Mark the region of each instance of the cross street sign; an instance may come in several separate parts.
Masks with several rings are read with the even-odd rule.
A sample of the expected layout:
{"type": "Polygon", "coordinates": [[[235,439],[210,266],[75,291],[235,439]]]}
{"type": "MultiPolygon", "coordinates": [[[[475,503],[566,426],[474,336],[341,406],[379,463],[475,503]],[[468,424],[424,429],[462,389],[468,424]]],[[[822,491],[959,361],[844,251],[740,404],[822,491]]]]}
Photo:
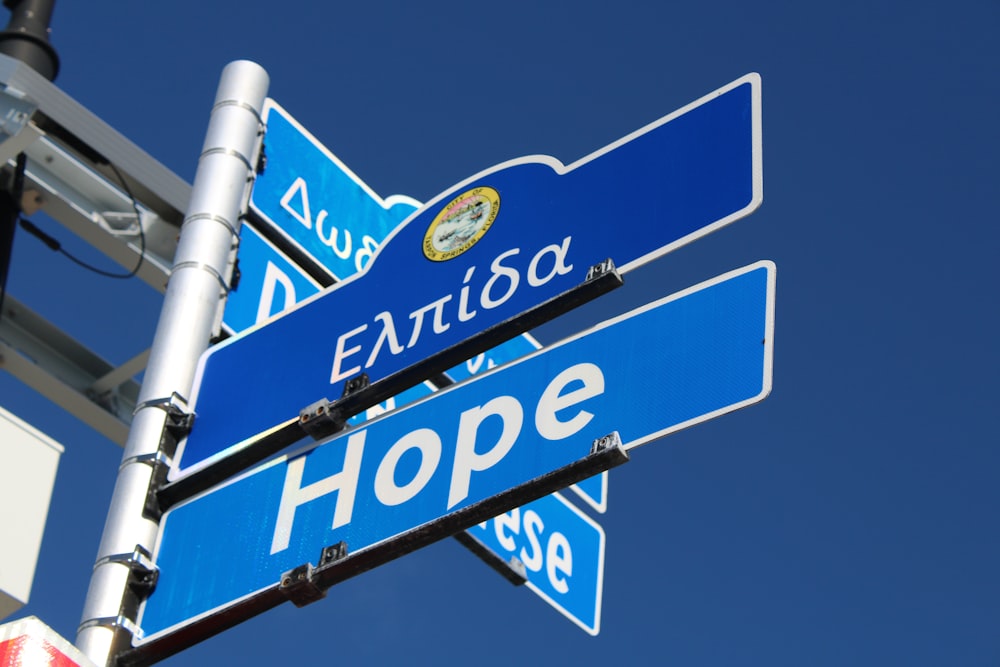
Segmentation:
{"type": "Polygon", "coordinates": [[[344,164],[272,99],[266,99],[264,107],[266,167],[253,184],[250,202],[251,210],[268,222],[301,255],[311,259],[334,279],[341,280],[363,269],[381,243],[401,221],[421,205],[409,197],[397,195],[382,200],[344,164]]]}
{"type": "Polygon", "coordinates": [[[241,227],[239,257],[242,276],[238,288],[229,293],[223,318],[223,325],[232,333],[237,333],[258,324],[287,309],[299,301],[320,291],[322,287],[296,264],[252,227],[245,224],[241,227]]]}
{"type": "Polygon", "coordinates": [[[365,271],[303,302],[280,317],[208,350],[200,362],[193,399],[194,428],[180,447],[170,477],[171,481],[239,450],[259,435],[296,420],[300,410],[322,399],[339,399],[348,381],[365,372],[374,384],[393,375],[414,385],[454,364],[459,353],[477,354],[478,334],[500,328],[504,335],[516,335],[520,316],[580,286],[587,268],[609,256],[623,273],[754,211],[762,199],[759,76],[752,73],[570,165],[537,156],[510,161],[469,178],[435,198],[394,231],[365,271]]]}
{"type": "MultiPolygon", "coordinates": [[[[295,454],[281,457],[170,509],[162,518],[154,558],[161,573],[156,588],[143,604],[138,621],[144,635],[137,644],[150,644],[186,627],[185,638],[198,640],[290,598],[302,605],[321,596],[325,587],[556,490],[552,487],[620,462],[618,447],[591,449],[591,443],[617,431],[626,450],[763,399],[770,391],[773,341],[774,265],[766,260],[719,277],[616,318],[561,343],[437,393],[295,454]]],[[[558,542],[553,551],[554,580],[568,576],[558,542]]]]}
{"type": "Polygon", "coordinates": [[[495,553],[518,559],[523,565],[527,578],[526,585],[549,604],[594,637],[599,633],[605,550],[605,535],[601,526],[571,504],[560,493],[554,493],[472,527],[466,532],[495,553]]]}

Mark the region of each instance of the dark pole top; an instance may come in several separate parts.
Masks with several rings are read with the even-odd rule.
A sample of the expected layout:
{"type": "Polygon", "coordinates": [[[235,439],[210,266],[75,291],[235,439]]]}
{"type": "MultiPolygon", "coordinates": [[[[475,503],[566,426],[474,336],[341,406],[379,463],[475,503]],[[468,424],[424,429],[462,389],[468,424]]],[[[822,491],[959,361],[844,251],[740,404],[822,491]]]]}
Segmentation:
{"type": "Polygon", "coordinates": [[[12,11],[7,28],[0,33],[0,52],[23,62],[51,81],[55,79],[59,69],[59,58],[49,39],[51,17],[55,0],[4,0],[3,4],[12,11]]]}

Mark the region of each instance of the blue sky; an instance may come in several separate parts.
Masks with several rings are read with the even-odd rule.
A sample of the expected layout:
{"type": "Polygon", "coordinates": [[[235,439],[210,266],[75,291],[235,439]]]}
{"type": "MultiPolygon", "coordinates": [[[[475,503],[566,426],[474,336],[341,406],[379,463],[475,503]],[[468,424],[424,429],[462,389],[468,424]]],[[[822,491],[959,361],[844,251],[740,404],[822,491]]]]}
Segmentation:
{"type": "MultiPolygon", "coordinates": [[[[163,664],[470,664],[885,665],[996,664],[1000,657],[1000,537],[995,520],[1000,462],[994,418],[998,400],[996,213],[1000,178],[996,33],[1000,12],[997,2],[800,4],[600,2],[267,3],[247,0],[206,3],[60,3],[54,12],[52,41],[63,62],[57,85],[187,181],[192,180],[220,70],[235,58],[255,60],[271,74],[271,95],[381,195],[405,194],[423,202],[486,167],[523,155],[548,153],[567,164],[751,71],[762,78],[764,199],[758,212],[628,275],[624,288],[534,332],[549,344],[583,327],[764,258],[778,266],[773,391],[766,401],[643,447],[610,476],[608,512],[594,516],[608,534],[602,631],[592,638],[524,589],[513,588],[454,541],[445,540],[332,588],[326,600],[302,609],[282,605],[163,664]]],[[[122,450],[5,374],[0,374],[0,403],[65,445],[31,601],[24,609],[71,639],[75,633],[122,450]]],[[[93,277],[19,233],[8,288],[17,297],[115,363],[148,348],[161,298],[144,284],[93,277]]],[[[40,217],[60,240],[86,254],[69,232],[40,217]]],[[[627,222],[588,221],[622,234],[627,222]]]]}

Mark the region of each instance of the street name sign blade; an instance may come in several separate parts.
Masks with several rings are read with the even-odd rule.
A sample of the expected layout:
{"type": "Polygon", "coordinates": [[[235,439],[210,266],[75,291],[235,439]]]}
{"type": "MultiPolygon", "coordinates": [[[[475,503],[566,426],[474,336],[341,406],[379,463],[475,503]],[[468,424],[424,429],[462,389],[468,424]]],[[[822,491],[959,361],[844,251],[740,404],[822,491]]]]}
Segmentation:
{"type": "Polygon", "coordinates": [[[228,296],[223,317],[223,324],[230,333],[237,333],[250,328],[291,307],[295,303],[320,291],[322,287],[252,226],[245,224],[241,227],[239,255],[241,279],[237,289],[232,290],[228,296]]]}
{"type": "Polygon", "coordinates": [[[231,624],[241,621],[238,605],[246,603],[251,615],[282,601],[275,588],[281,574],[317,560],[322,549],[345,542],[348,555],[328,570],[343,579],[359,561],[365,570],[555,490],[538,484],[535,497],[508,497],[503,494],[588,458],[593,441],[617,431],[626,450],[763,399],[771,389],[775,266],[762,261],[640,308],[527,357],[468,380],[292,455],[281,457],[170,509],[162,518],[154,558],[160,571],[157,587],[144,603],[138,621],[148,643],[184,627],[222,616],[231,624]],[[462,513],[482,506],[482,512],[462,513]]]}
{"type": "Polygon", "coordinates": [[[266,99],[262,116],[266,127],[265,146],[267,160],[265,170],[256,178],[251,192],[250,207],[300,254],[311,259],[333,279],[342,280],[362,270],[380,244],[400,222],[420,206],[418,201],[397,194],[382,200],[338,158],[272,99],[266,99]]]}
{"type": "Polygon", "coordinates": [[[479,333],[507,322],[579,286],[586,268],[610,256],[620,270],[634,268],[753,211],[761,202],[760,79],[753,73],[565,168],[553,158],[535,157],[508,162],[469,178],[431,201],[395,230],[363,272],[301,303],[278,318],[213,347],[201,358],[193,400],[196,416],[192,432],[180,447],[169,479],[176,480],[215,459],[229,456],[259,434],[297,417],[299,411],[321,399],[339,399],[348,380],[364,371],[373,383],[458,346],[479,333]]]}
{"type": "MultiPolygon", "coordinates": [[[[446,371],[447,376],[456,382],[464,380],[476,374],[527,355],[543,346],[534,337],[527,333],[512,339],[457,366],[446,371]]],[[[604,472],[599,475],[583,480],[569,488],[597,512],[604,513],[607,509],[607,495],[608,473],[604,472]]]]}
{"type": "Polygon", "coordinates": [[[554,493],[470,528],[467,532],[495,553],[517,558],[524,564],[528,588],[588,633],[595,636],[599,634],[605,551],[605,534],[601,526],[571,504],[560,493],[554,493]]]}

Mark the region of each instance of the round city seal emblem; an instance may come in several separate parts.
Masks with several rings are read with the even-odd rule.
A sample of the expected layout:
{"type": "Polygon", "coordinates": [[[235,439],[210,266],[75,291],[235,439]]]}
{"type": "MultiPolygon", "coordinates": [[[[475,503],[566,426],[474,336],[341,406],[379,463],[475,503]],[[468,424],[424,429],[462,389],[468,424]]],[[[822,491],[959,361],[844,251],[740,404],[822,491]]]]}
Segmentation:
{"type": "Polygon", "coordinates": [[[428,228],[423,240],[423,254],[432,261],[445,261],[461,255],[479,241],[487,232],[496,218],[500,204],[500,196],[496,190],[487,186],[481,186],[462,193],[442,208],[428,228]]]}

